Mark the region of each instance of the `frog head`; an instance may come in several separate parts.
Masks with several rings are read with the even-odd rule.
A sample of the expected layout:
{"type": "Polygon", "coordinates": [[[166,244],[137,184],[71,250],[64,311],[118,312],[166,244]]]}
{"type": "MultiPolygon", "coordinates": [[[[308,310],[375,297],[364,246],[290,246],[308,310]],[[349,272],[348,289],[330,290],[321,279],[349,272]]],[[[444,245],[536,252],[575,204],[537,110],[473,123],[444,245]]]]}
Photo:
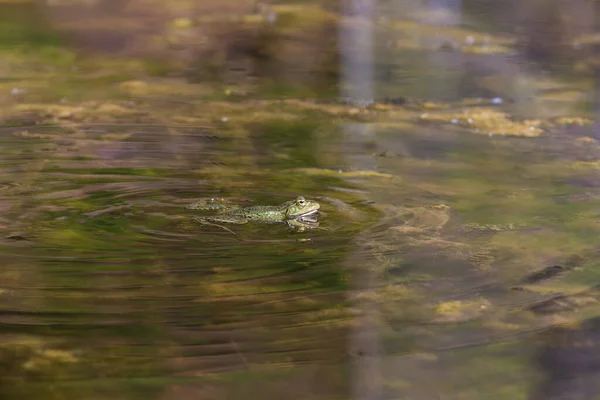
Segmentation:
{"type": "Polygon", "coordinates": [[[285,214],[287,219],[295,219],[300,217],[304,217],[316,213],[319,209],[321,205],[317,202],[312,200],[308,200],[301,196],[299,196],[294,200],[289,202],[285,214]]]}

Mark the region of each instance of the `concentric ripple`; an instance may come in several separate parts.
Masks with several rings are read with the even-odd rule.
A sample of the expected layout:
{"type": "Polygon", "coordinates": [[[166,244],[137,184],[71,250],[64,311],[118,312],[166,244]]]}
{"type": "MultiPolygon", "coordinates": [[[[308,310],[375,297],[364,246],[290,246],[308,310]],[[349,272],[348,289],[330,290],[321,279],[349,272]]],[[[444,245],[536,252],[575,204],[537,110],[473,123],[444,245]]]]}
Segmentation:
{"type": "MultiPolygon", "coordinates": [[[[249,186],[245,176],[222,177],[203,172],[215,168],[227,171],[227,160],[233,159],[224,139],[215,139],[204,127],[76,124],[68,126],[34,126],[0,129],[6,151],[0,163],[0,173],[12,180],[0,183],[0,251],[4,260],[11,260],[0,274],[0,323],[5,331],[47,335],[65,339],[75,349],[79,348],[88,367],[69,373],[77,379],[159,376],[162,369],[183,376],[248,368],[257,363],[297,363],[343,357],[343,332],[347,323],[347,313],[336,305],[344,301],[344,276],[337,266],[349,243],[348,232],[333,240],[326,230],[296,235],[284,224],[235,226],[233,234],[217,227],[202,227],[190,218],[203,212],[185,209],[185,205],[201,197],[254,197],[256,201],[276,205],[299,193],[285,193],[249,186]]],[[[329,212],[326,217],[334,222],[337,214],[329,212]]]]}

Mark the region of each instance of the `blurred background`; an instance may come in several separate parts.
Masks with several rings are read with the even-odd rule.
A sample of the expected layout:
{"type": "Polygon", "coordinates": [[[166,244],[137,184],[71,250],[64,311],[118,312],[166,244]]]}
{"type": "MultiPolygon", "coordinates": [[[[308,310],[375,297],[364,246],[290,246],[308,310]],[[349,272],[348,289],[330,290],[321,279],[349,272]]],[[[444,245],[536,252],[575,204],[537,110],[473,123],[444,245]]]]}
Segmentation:
{"type": "Polygon", "coordinates": [[[478,399],[596,399],[600,397],[600,147],[597,120],[600,58],[599,3],[592,0],[168,0],[0,0],[0,399],[357,399],[478,399]],[[301,195],[321,204],[318,217],[296,223],[199,225],[193,217],[215,215],[215,210],[191,210],[185,205],[276,206],[301,195]]]}

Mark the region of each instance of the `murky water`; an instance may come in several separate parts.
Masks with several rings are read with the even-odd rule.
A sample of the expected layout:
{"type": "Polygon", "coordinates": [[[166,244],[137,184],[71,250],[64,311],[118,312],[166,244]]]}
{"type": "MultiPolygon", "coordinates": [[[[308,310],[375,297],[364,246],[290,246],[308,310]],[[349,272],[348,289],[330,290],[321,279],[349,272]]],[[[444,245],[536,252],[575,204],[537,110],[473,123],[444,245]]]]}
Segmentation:
{"type": "MultiPolygon", "coordinates": [[[[109,37],[101,33],[110,21],[148,21],[159,17],[134,0],[125,9],[108,1],[99,6],[6,4],[2,51],[0,154],[0,398],[314,399],[592,399],[597,397],[598,240],[600,148],[596,131],[593,18],[582,18],[578,28],[562,22],[562,47],[553,50],[545,41],[555,37],[539,27],[566,9],[531,2],[520,6],[527,14],[511,23],[510,9],[472,2],[366,3],[349,1],[337,10],[305,5],[261,6],[222,26],[235,12],[224,5],[198,9],[199,16],[177,15],[160,34],[134,24],[121,26],[109,37]],[[242,206],[279,205],[300,195],[321,203],[317,222],[296,230],[285,223],[199,224],[192,217],[218,213],[185,208],[201,198],[242,206]],[[264,48],[240,39],[239,25],[253,32],[256,20],[265,26],[255,38],[264,48]],[[337,47],[313,39],[339,25],[337,47]],[[70,12],[90,27],[64,22],[70,12]],[[203,65],[209,54],[223,64],[203,65]],[[59,27],[66,40],[45,25],[59,27]],[[339,88],[343,102],[330,98],[339,88]],[[330,71],[331,59],[343,65],[330,71]]],[[[580,3],[567,11],[575,18],[593,11],[580,3]]]]}

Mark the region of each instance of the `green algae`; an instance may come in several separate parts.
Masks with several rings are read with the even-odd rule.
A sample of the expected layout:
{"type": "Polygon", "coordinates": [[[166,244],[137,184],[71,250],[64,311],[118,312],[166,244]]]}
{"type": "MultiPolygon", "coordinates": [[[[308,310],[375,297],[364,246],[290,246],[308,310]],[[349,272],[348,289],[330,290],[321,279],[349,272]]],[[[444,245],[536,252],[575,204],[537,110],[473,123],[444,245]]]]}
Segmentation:
{"type": "Polygon", "coordinates": [[[82,365],[83,361],[79,355],[75,352],[59,348],[53,343],[37,337],[27,336],[9,336],[5,335],[0,350],[0,392],[3,397],[24,396],[31,398],[42,398],[59,399],[65,396],[74,396],[78,393],[71,390],[63,382],[82,365]]]}

